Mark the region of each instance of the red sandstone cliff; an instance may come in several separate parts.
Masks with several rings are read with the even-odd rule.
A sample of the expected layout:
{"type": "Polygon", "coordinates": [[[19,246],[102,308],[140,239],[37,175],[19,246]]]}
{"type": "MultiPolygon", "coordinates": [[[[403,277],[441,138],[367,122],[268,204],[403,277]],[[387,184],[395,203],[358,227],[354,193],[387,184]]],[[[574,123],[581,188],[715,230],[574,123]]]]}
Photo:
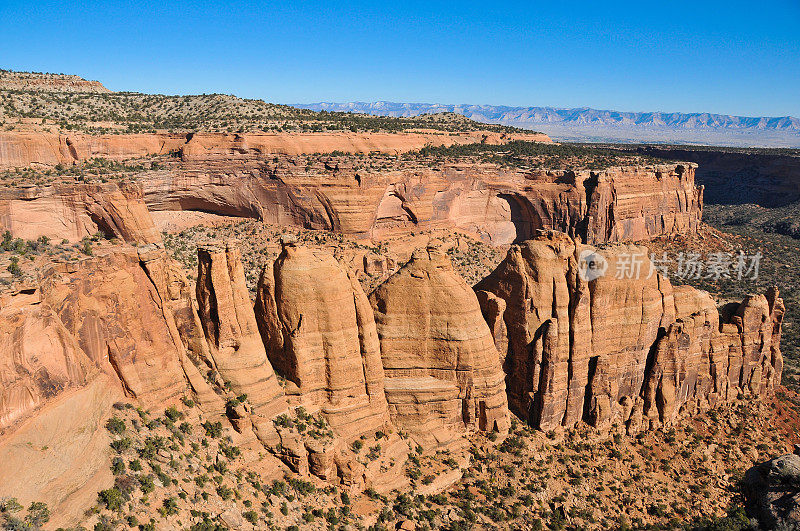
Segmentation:
{"type": "Polygon", "coordinates": [[[634,246],[614,246],[596,250],[559,233],[543,232],[534,239],[511,248],[503,264],[475,287],[504,358],[509,403],[514,411],[542,429],[573,425],[582,420],[599,428],[621,421],[632,433],[650,425],[670,424],[677,415],[708,408],[733,398],[740,389],[757,395],[769,392],[779,381],[782,365],[779,345],[783,306],[775,288],[765,295],[753,296],[719,315],[709,294],[687,286],[673,287],[668,279],[651,271],[646,249],[634,246]],[[580,275],[588,252],[600,254],[607,262],[607,274],[593,279],[580,275]],[[641,276],[617,277],[618,266],[635,254],[641,261],[641,276]]]}
{"type": "Polygon", "coordinates": [[[384,384],[384,373],[373,312],[359,282],[329,254],[300,246],[286,240],[281,254],[272,266],[265,268],[260,279],[255,307],[257,319],[271,363],[288,381],[286,391],[290,401],[303,405],[310,412],[322,411],[334,429],[342,436],[349,438],[381,429],[388,420],[384,384]]]}
{"type": "Polygon", "coordinates": [[[109,237],[117,237],[127,242],[143,244],[160,242],[161,238],[143,201],[141,188],[136,184],[109,184],[67,184],[42,187],[20,187],[0,191],[0,229],[10,231],[14,237],[33,240],[43,235],[54,240],[66,239],[72,242],[100,232],[109,237]]]}
{"type": "Polygon", "coordinates": [[[456,228],[474,233],[489,243],[504,244],[527,239],[538,229],[560,230],[590,243],[649,239],[657,236],[697,231],[702,214],[702,189],[694,186],[694,165],[663,165],[648,167],[616,167],[601,171],[514,171],[483,164],[447,164],[442,166],[366,171],[338,161],[315,162],[283,157],[267,161],[251,154],[223,157],[212,156],[187,160],[171,171],[154,172],[142,178],[145,202],[151,210],[195,210],[260,219],[274,224],[331,230],[359,237],[380,238],[387,235],[434,228],[456,228]]]}
{"type": "Polygon", "coordinates": [[[0,167],[25,167],[34,164],[50,165],[75,163],[97,157],[115,160],[122,160],[153,155],[164,155],[174,152],[189,158],[247,152],[262,154],[277,154],[296,155],[339,151],[345,153],[401,153],[419,149],[429,145],[435,146],[483,142],[497,144],[512,140],[525,140],[550,143],[550,138],[541,133],[519,134],[504,134],[486,131],[458,133],[420,131],[396,133],[356,133],[342,132],[320,133],[262,133],[240,134],[205,133],[151,133],[95,136],[82,134],[67,135],[43,132],[0,132],[0,167]]]}

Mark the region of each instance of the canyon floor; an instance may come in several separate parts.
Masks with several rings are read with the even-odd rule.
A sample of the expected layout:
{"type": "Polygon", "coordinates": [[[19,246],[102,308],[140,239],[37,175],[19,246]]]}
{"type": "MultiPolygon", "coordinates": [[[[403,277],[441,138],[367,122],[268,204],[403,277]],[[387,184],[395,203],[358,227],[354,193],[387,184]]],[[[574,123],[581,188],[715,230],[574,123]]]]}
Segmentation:
{"type": "MultiPolygon", "coordinates": [[[[97,529],[115,529],[141,526],[145,529],[189,528],[193,529],[244,528],[295,529],[552,529],[746,529],[751,523],[744,513],[739,485],[745,470],[753,464],[789,452],[800,439],[800,396],[789,390],[781,390],[768,402],[745,398],[673,427],[632,438],[622,433],[601,436],[589,429],[541,433],[515,420],[507,438],[475,435],[465,448],[425,454],[412,452],[404,473],[409,483],[401,491],[352,493],[319,480],[261,473],[272,465],[260,463],[264,455],[245,441],[237,441],[235,431],[215,429],[188,401],[180,407],[150,413],[121,402],[108,426],[115,451],[112,467],[117,491],[102,490],[97,505],[88,512],[87,523],[97,529]]],[[[378,457],[374,448],[387,444],[394,433],[356,440],[359,456],[366,464],[378,457]]],[[[310,417],[298,419],[312,427],[321,420],[310,417]]]]}

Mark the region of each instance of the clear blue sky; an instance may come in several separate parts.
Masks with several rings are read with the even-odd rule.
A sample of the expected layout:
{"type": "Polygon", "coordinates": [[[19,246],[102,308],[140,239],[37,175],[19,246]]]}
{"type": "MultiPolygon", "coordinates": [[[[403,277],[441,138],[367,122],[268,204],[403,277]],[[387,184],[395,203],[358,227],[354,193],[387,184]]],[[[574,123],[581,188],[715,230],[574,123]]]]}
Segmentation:
{"type": "Polygon", "coordinates": [[[221,92],[276,102],[369,101],[377,100],[580,107],[638,111],[712,112],[741,115],[800,116],[800,0],[748,2],[695,0],[558,2],[450,3],[433,1],[307,2],[182,2],[169,0],[130,2],[39,2],[32,0],[0,0],[0,68],[71,73],[102,81],[111,89],[174,94],[221,92]]]}

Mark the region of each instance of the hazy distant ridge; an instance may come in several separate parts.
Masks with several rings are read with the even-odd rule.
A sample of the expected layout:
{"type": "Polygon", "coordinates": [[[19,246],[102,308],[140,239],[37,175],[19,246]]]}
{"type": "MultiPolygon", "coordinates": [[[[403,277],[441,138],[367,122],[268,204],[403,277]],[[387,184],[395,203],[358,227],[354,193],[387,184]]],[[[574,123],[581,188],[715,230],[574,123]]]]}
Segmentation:
{"type": "Polygon", "coordinates": [[[592,126],[642,126],[684,129],[732,129],[738,131],[775,131],[800,133],[800,119],[791,116],[779,117],[750,117],[704,113],[626,112],[585,108],[561,109],[550,107],[520,107],[485,105],[461,105],[382,102],[361,102],[339,103],[324,102],[308,104],[298,104],[294,106],[318,111],[322,110],[352,112],[387,116],[408,117],[426,113],[455,112],[475,120],[527,127],[536,124],[554,124],[592,126]]]}

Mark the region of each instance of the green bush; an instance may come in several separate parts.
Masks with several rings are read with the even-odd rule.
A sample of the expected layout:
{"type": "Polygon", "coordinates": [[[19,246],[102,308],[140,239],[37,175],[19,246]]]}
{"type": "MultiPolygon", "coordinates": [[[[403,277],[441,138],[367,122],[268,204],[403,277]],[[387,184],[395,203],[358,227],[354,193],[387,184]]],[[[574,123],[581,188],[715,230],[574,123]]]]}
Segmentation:
{"type": "Polygon", "coordinates": [[[115,487],[100,491],[98,497],[100,503],[104,505],[108,509],[114,511],[120,510],[125,500],[120,491],[115,487]]]}
{"type": "Polygon", "coordinates": [[[106,427],[108,431],[114,434],[121,434],[125,432],[126,428],[125,421],[115,416],[109,419],[106,424],[106,427]]]}

